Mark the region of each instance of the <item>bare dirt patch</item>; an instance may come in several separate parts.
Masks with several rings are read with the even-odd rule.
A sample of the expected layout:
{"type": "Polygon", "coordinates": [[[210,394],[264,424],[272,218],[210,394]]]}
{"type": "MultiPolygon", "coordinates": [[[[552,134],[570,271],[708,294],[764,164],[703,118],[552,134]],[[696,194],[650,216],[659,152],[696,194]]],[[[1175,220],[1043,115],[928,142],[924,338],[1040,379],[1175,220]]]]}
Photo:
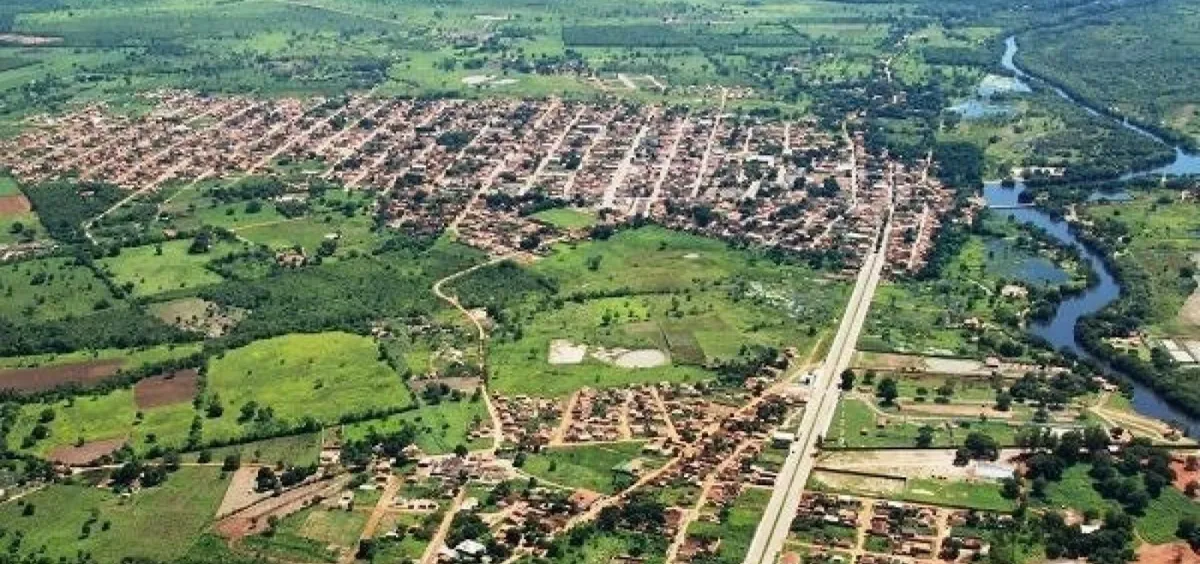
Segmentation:
{"type": "Polygon", "coordinates": [[[620,367],[627,368],[647,368],[663,366],[669,363],[669,357],[663,352],[656,349],[646,349],[626,352],[620,355],[615,359],[614,364],[620,367]]]}
{"type": "Polygon", "coordinates": [[[1135,561],[1139,564],[1200,564],[1200,558],[1186,543],[1177,542],[1163,545],[1151,545],[1145,542],[1137,548],[1135,561]]]}
{"type": "Polygon", "coordinates": [[[574,364],[578,364],[582,362],[586,355],[587,351],[587,345],[578,345],[564,339],[556,339],[551,341],[548,354],[548,362],[555,365],[574,364]]]}
{"type": "MultiPolygon", "coordinates": [[[[954,450],[897,449],[895,450],[861,451],[833,451],[821,454],[817,462],[819,468],[830,471],[860,472],[893,476],[899,479],[935,478],[950,479],[969,479],[986,478],[980,475],[978,462],[973,462],[965,466],[954,465],[955,455],[954,450]]],[[[1017,457],[1021,454],[1019,449],[1002,449],[997,465],[1010,466],[1015,467],[1017,457]]]]}
{"type": "Polygon", "coordinates": [[[17,195],[0,196],[0,217],[23,214],[32,211],[32,207],[30,202],[24,195],[16,194],[17,195]]]}
{"type": "Polygon", "coordinates": [[[413,387],[422,390],[431,385],[444,385],[453,390],[464,392],[472,392],[478,388],[481,383],[481,379],[469,377],[449,377],[447,378],[433,378],[414,380],[410,382],[413,387]]]}
{"type": "Polygon", "coordinates": [[[260,492],[255,491],[257,473],[259,468],[255,466],[244,466],[237,469],[232,475],[229,485],[217,512],[216,517],[221,518],[236,512],[242,509],[272,496],[274,491],[260,492]]]}
{"type": "Polygon", "coordinates": [[[0,390],[7,389],[22,393],[31,393],[49,390],[62,385],[71,384],[87,385],[92,384],[114,375],[125,362],[120,359],[110,359],[32,368],[0,369],[0,390]]]}
{"type": "Polygon", "coordinates": [[[56,448],[48,455],[50,460],[70,465],[85,465],[114,452],[127,442],[127,438],[116,438],[85,443],[81,446],[61,447],[56,448]]]}
{"type": "Polygon", "coordinates": [[[826,470],[817,470],[813,472],[813,479],[827,486],[835,489],[869,493],[881,496],[894,496],[903,492],[907,481],[903,477],[894,478],[858,475],[826,470]]]}
{"type": "Polygon", "coordinates": [[[150,311],[163,322],[185,330],[201,333],[213,338],[222,336],[244,319],[246,311],[236,308],[226,307],[198,298],[184,298],[165,302],[157,303],[150,306],[150,311]]]}
{"type": "Polygon", "coordinates": [[[188,402],[192,401],[196,393],[198,373],[196,369],[187,369],[143,379],[134,386],[134,397],[138,409],[145,409],[188,402]]]}

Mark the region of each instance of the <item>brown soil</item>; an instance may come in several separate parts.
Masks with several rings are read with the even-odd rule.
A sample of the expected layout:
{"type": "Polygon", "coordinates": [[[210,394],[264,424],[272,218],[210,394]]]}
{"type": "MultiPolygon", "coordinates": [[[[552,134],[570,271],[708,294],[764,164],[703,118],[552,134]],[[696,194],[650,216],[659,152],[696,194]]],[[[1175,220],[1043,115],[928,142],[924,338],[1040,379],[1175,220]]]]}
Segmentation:
{"type": "Polygon", "coordinates": [[[118,449],[128,441],[124,438],[118,438],[90,442],[78,447],[59,447],[50,452],[48,459],[70,465],[84,465],[95,461],[105,455],[110,454],[118,449]]]}
{"type": "Polygon", "coordinates": [[[1136,550],[1137,564],[1200,564],[1200,557],[1186,543],[1178,542],[1164,545],[1152,545],[1144,543],[1136,550]]]}
{"type": "Polygon", "coordinates": [[[438,378],[414,380],[410,381],[410,384],[421,390],[428,386],[436,384],[443,384],[454,390],[470,393],[477,389],[481,383],[480,378],[466,377],[456,377],[454,378],[438,378]]]}
{"type": "Polygon", "coordinates": [[[198,373],[195,369],[186,369],[167,374],[155,376],[141,380],[134,387],[134,397],[138,409],[145,409],[192,401],[196,394],[198,373]]]}
{"type": "Polygon", "coordinates": [[[1200,469],[1191,471],[1186,470],[1186,465],[1183,459],[1177,458],[1172,460],[1171,467],[1175,474],[1175,478],[1173,483],[1175,487],[1182,491],[1185,490],[1187,484],[1194,480],[1200,483],[1200,469]]]}
{"type": "Polygon", "coordinates": [[[117,372],[124,363],[121,359],[106,360],[72,363],[33,368],[0,369],[0,389],[10,389],[19,392],[36,392],[48,390],[64,384],[92,384],[111,376],[117,372]]]}
{"type": "Polygon", "coordinates": [[[272,496],[243,508],[217,522],[214,527],[217,533],[226,538],[235,540],[243,537],[261,532],[267,528],[269,517],[273,515],[281,518],[302,509],[319,498],[328,498],[337,494],[349,480],[347,476],[330,481],[318,481],[309,483],[284,492],[278,496],[272,496]]]}
{"type": "Polygon", "coordinates": [[[0,196],[0,217],[8,215],[16,215],[26,213],[33,210],[29,201],[24,195],[16,194],[18,195],[0,196]]]}

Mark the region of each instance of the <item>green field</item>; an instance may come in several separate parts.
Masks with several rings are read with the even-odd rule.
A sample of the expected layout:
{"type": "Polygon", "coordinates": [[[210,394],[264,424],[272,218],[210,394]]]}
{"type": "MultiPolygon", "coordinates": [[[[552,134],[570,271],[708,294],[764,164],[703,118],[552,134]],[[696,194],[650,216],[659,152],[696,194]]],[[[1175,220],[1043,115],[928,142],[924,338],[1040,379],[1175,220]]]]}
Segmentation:
{"type": "Polygon", "coordinates": [[[82,442],[122,439],[140,450],[155,444],[180,448],[184,446],[195,412],[190,402],[169,405],[138,411],[132,389],[126,388],[95,396],[86,396],[64,400],[50,404],[36,403],[22,405],[15,425],[10,433],[12,444],[39,455],[49,455],[55,448],[76,446],[82,442]],[[48,437],[26,448],[23,442],[37,424],[42,413],[48,407],[56,414],[53,420],[45,424],[49,431],[48,437]]]}
{"type": "Polygon", "coordinates": [[[1135,198],[1131,201],[1118,204],[1096,204],[1084,208],[1088,217],[1098,221],[1114,223],[1125,234],[1126,248],[1117,259],[1144,274],[1150,286],[1146,292],[1151,308],[1149,319],[1151,332],[1158,335],[1200,337],[1200,318],[1180,314],[1185,301],[1191,295],[1195,282],[1182,274],[1189,269],[1195,269],[1200,251],[1200,240],[1195,236],[1200,227],[1200,216],[1194,203],[1177,201],[1175,192],[1158,190],[1149,192],[1134,192],[1135,198]]]}
{"type": "Polygon", "coordinates": [[[592,445],[553,447],[528,455],[521,470],[551,484],[571,488],[583,488],[602,493],[612,493],[618,490],[617,473],[613,468],[631,461],[640,460],[647,471],[661,465],[662,460],[656,457],[641,455],[642,441],[592,445]]]}
{"type": "Polygon", "coordinates": [[[141,558],[159,561],[174,559],[196,542],[207,528],[223,497],[228,481],[216,468],[185,467],[170,475],[165,484],[138,492],[126,498],[105,490],[83,485],[52,485],[20,500],[35,507],[33,516],[23,516],[23,507],[16,500],[0,504],[0,519],[10,539],[18,532],[23,535],[17,554],[32,554],[44,547],[46,557],[74,559],[78,552],[88,553],[99,562],[115,562],[125,558],[141,558]],[[81,534],[85,523],[94,518],[88,535],[81,534]]]}
{"type": "MultiPolygon", "coordinates": [[[[1200,506],[1173,487],[1168,486],[1163,489],[1158,498],[1152,499],[1142,515],[1136,516],[1134,521],[1137,531],[1141,537],[1152,544],[1160,544],[1175,541],[1179,520],[1185,516],[1200,518],[1200,506]]],[[[1104,499],[1093,487],[1093,481],[1089,475],[1090,465],[1077,464],[1064,471],[1062,480],[1049,483],[1044,504],[1049,507],[1069,507],[1081,511],[1093,510],[1102,514],[1119,506],[1116,502],[1104,499]]]]}
{"type": "Polygon", "coordinates": [[[890,413],[880,418],[864,400],[843,397],[839,404],[826,439],[835,445],[852,448],[915,447],[920,428],[927,424],[934,428],[933,446],[952,446],[960,444],[970,432],[982,432],[993,437],[1002,445],[1013,444],[1018,427],[1002,421],[981,421],[974,417],[948,418],[929,421],[920,418],[909,421],[902,413],[890,413]],[[887,423],[882,427],[877,426],[884,419],[887,423]]]}
{"type": "Polygon", "coordinates": [[[160,363],[168,360],[187,356],[201,351],[201,343],[187,343],[174,345],[163,345],[138,349],[101,349],[92,351],[86,350],[57,354],[47,354],[7,357],[0,357],[0,370],[5,369],[44,367],[98,360],[108,360],[119,359],[123,360],[122,368],[131,369],[142,366],[160,363]]]}
{"type": "Polygon", "coordinates": [[[135,296],[147,296],[175,290],[194,288],[222,281],[222,277],[205,267],[208,262],[244,248],[243,244],[227,242],[216,243],[207,253],[189,254],[190,240],[176,240],[160,244],[123,249],[119,256],[102,259],[99,263],[118,285],[130,287],[135,296]]]}
{"type": "Polygon", "coordinates": [[[1002,497],[999,482],[970,482],[930,479],[913,479],[907,481],[905,489],[901,497],[906,500],[920,503],[941,504],[987,511],[1010,512],[1016,508],[1016,502],[1002,497]]]}
{"type": "Polygon", "coordinates": [[[292,426],[299,424],[302,418],[310,417],[326,424],[334,423],[342,416],[380,410],[398,409],[412,404],[412,397],[397,373],[380,360],[377,347],[371,339],[346,333],[321,333],[312,335],[296,334],[259,341],[212,359],[208,372],[208,392],[218,394],[226,409],[222,417],[205,420],[205,439],[228,438],[240,435],[246,428],[292,426]],[[275,414],[264,422],[259,416],[253,421],[239,422],[240,410],[252,400],[261,408],[271,407],[275,414]]]}
{"type": "Polygon", "coordinates": [[[595,216],[589,212],[566,208],[556,208],[535,213],[533,217],[563,229],[580,229],[589,227],[595,224],[597,220],[595,216]]]}
{"type": "Polygon", "coordinates": [[[468,439],[467,433],[474,425],[476,420],[485,422],[489,421],[486,407],[483,402],[466,399],[459,401],[444,400],[435,405],[423,404],[420,408],[391,416],[380,420],[369,420],[344,426],[343,437],[347,440],[358,440],[364,438],[372,428],[378,433],[385,434],[398,430],[402,425],[411,424],[416,428],[417,434],[415,444],[427,454],[435,455],[453,452],[456,446],[464,445],[473,451],[491,446],[490,441],[486,439],[473,441],[468,439]]]}
{"type": "Polygon", "coordinates": [[[98,309],[112,307],[117,301],[103,280],[99,278],[87,267],[77,265],[73,258],[46,258],[0,265],[0,316],[19,321],[42,321],[86,314],[98,309]]]}
{"type": "Polygon", "coordinates": [[[846,286],[809,268],[788,263],[777,264],[753,251],[736,250],[716,240],[650,227],[619,232],[610,239],[564,245],[523,275],[545,281],[542,285],[518,282],[520,271],[482,285],[472,281],[489,275],[481,272],[460,282],[459,298],[474,306],[498,301],[507,308],[508,325],[496,330],[489,353],[493,387],[504,394],[563,396],[585,385],[596,388],[664,381],[696,383],[712,375],[699,367],[707,362],[736,358],[747,346],[792,347],[806,354],[830,329],[846,297],[846,286]],[[549,363],[550,344],[559,339],[597,349],[658,349],[670,355],[669,365],[624,369],[590,355],[577,364],[549,363]]]}
{"type": "MultiPolygon", "coordinates": [[[[242,464],[256,463],[267,464],[283,463],[298,466],[305,466],[317,463],[321,448],[321,433],[309,433],[269,439],[224,447],[208,449],[212,461],[223,461],[226,456],[236,455],[242,464]]],[[[199,453],[191,453],[185,459],[195,460],[199,453]]]]}
{"type": "Polygon", "coordinates": [[[745,489],[734,501],[730,509],[728,519],[720,523],[694,521],[688,531],[688,535],[713,536],[722,539],[716,557],[717,562],[733,564],[743,561],[749,548],[759,522],[762,518],[771,494],[770,490],[760,489],[745,489]]]}

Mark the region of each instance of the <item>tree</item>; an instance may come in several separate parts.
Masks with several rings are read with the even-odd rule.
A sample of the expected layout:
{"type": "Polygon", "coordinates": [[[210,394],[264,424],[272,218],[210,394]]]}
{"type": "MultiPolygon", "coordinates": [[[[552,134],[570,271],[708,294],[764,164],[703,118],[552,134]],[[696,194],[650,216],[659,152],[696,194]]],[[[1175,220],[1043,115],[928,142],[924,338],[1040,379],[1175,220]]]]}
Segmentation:
{"type": "Polygon", "coordinates": [[[1048,481],[1043,477],[1039,476],[1032,481],[1031,489],[1031,493],[1035,498],[1044,499],[1046,494],[1046,489],[1048,485],[1048,481]]]}
{"type": "Polygon", "coordinates": [[[1004,498],[1014,500],[1020,497],[1021,491],[1021,484],[1018,477],[1006,477],[1001,482],[1002,487],[1001,494],[1004,498]]]}
{"type": "Polygon", "coordinates": [[[226,472],[231,472],[237,470],[240,466],[240,458],[237,453],[226,455],[224,458],[222,466],[222,470],[226,472]]]}
{"type": "Polygon", "coordinates": [[[999,444],[992,436],[979,432],[970,432],[964,441],[963,446],[967,451],[970,457],[975,459],[996,460],[999,455],[999,444]]]}
{"type": "Polygon", "coordinates": [[[928,425],[924,425],[919,428],[916,440],[916,444],[918,448],[928,448],[933,445],[934,437],[934,428],[928,425]]]}
{"type": "Polygon", "coordinates": [[[264,466],[259,468],[255,481],[256,485],[256,491],[262,492],[269,491],[276,489],[280,484],[279,480],[274,471],[269,467],[264,466]]]}
{"type": "Polygon", "coordinates": [[[1012,397],[1010,393],[1006,391],[997,392],[996,399],[996,409],[999,411],[1006,412],[1011,409],[1012,397]]]}
{"type": "Polygon", "coordinates": [[[881,400],[884,405],[893,405],[895,400],[898,396],[898,390],[896,381],[890,377],[884,377],[877,386],[877,395],[881,400]]]}
{"type": "Polygon", "coordinates": [[[461,443],[455,446],[454,451],[455,455],[459,458],[466,458],[468,454],[468,448],[461,443]]]}
{"type": "Polygon", "coordinates": [[[851,391],[854,387],[856,376],[852,369],[848,368],[842,372],[840,387],[843,391],[851,391]]]}

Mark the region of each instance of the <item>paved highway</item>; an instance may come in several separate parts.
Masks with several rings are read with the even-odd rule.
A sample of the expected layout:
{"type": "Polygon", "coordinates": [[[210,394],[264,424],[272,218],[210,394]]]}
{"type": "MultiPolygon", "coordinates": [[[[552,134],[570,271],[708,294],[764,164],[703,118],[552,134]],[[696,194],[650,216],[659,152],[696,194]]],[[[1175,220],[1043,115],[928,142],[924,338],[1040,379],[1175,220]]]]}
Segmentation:
{"type": "Polygon", "coordinates": [[[891,228],[891,214],[889,210],[882,233],[875,250],[866,257],[856,280],[855,286],[825,361],[813,377],[810,394],[795,441],[776,481],[764,515],[757,528],[744,564],[774,564],[782,550],[804,489],[815,463],[819,440],[826,432],[832,422],[840,394],[840,375],[850,364],[856,344],[885,264],[888,239],[891,228]]]}

